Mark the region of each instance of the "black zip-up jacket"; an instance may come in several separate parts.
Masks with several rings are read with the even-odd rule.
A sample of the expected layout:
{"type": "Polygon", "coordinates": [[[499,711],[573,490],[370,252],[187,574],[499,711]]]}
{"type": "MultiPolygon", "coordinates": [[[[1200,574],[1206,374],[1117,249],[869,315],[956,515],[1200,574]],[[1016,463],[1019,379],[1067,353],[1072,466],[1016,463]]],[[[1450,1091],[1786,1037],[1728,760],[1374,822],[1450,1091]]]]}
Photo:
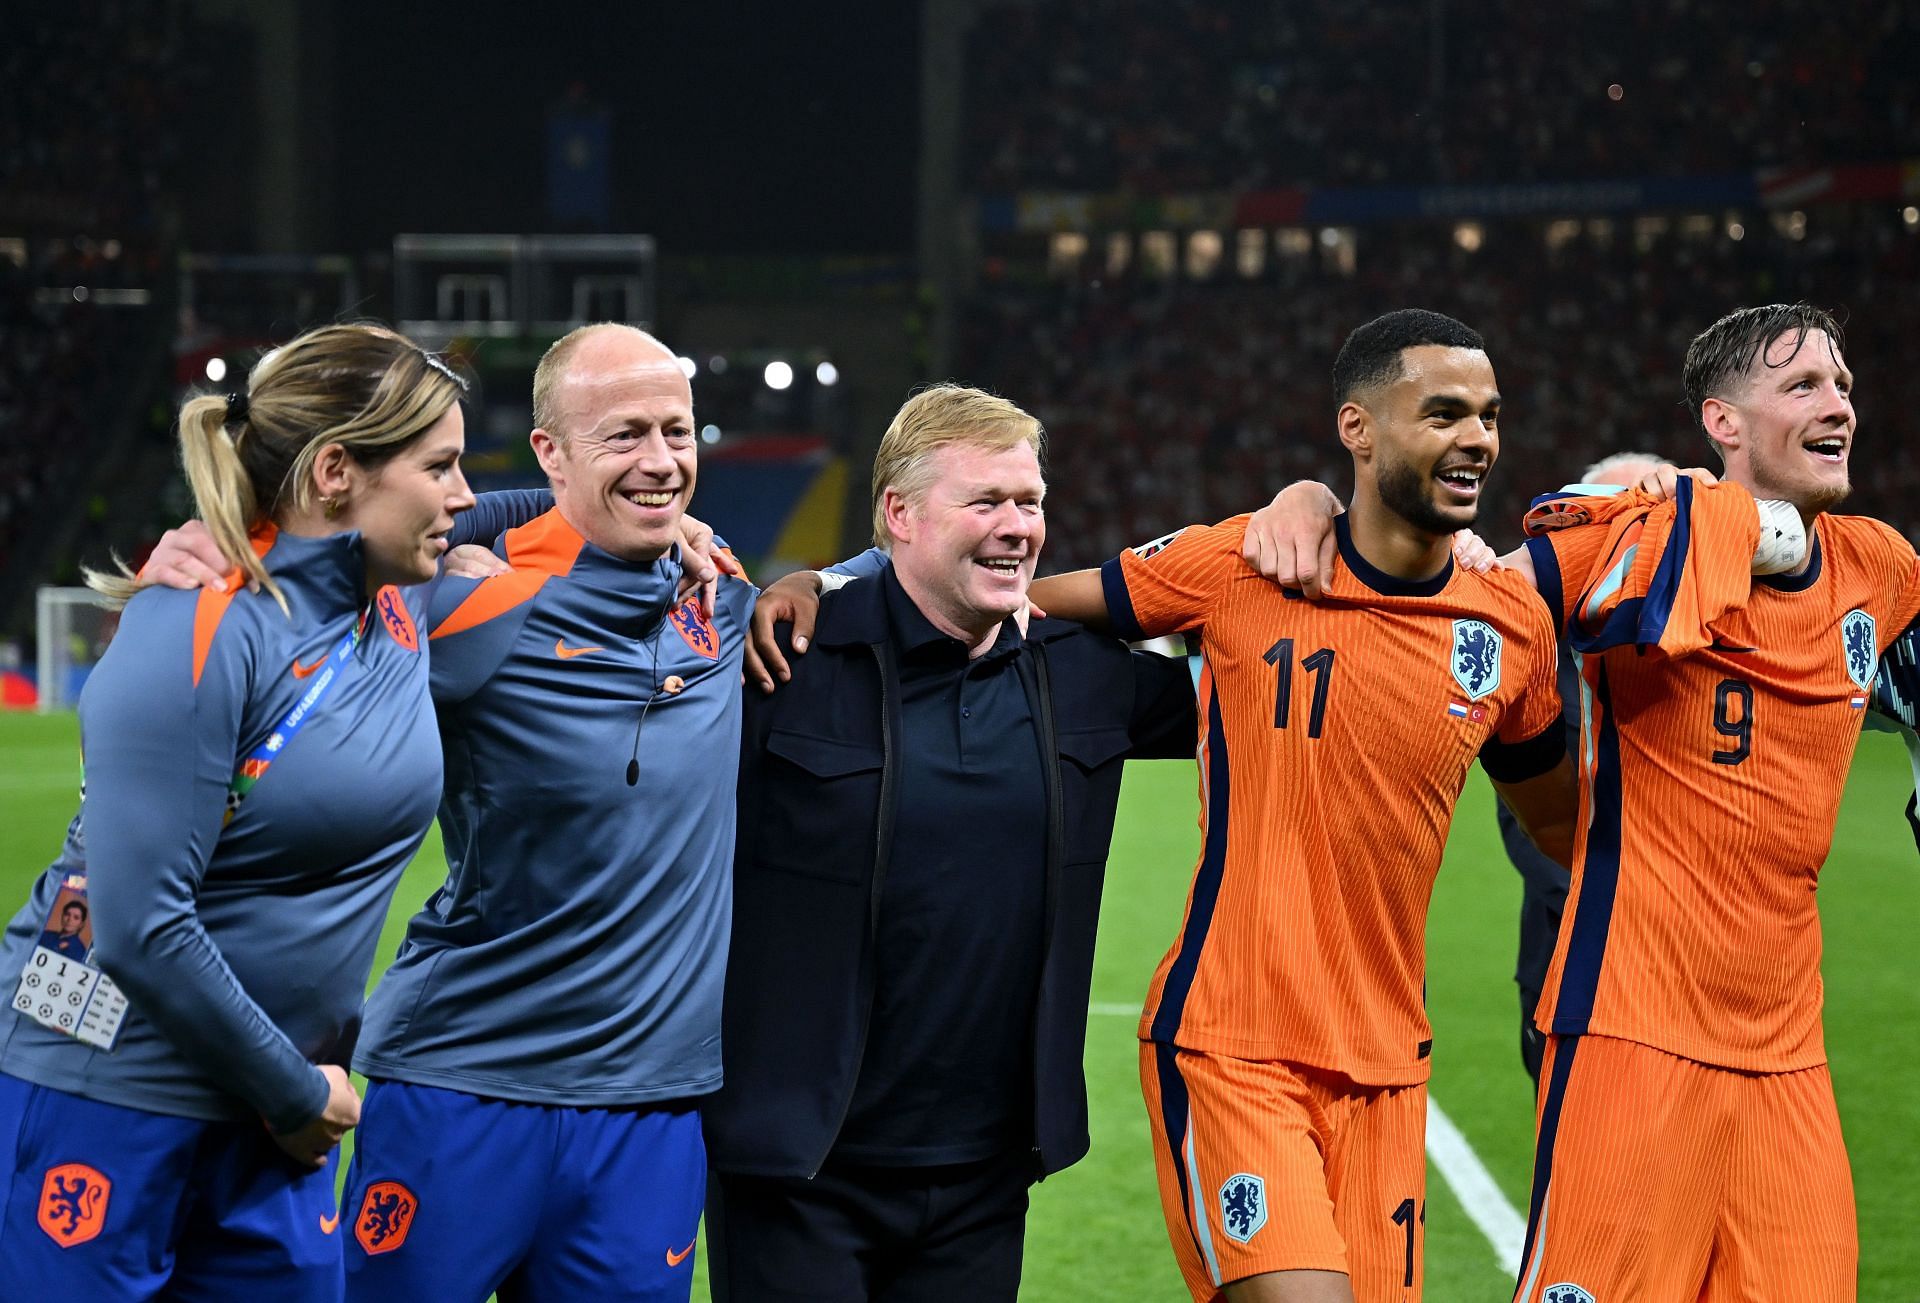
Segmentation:
{"type": "MultiPolygon", "coordinates": [[[[811,650],[792,660],[793,677],[771,696],[747,691],[739,788],[734,917],[723,1017],[724,1086],[702,1102],[709,1161],[720,1172],[804,1178],[817,1174],[834,1145],[853,1098],[875,995],[874,942],[894,819],[900,740],[898,664],[881,582],[865,579],[823,597],[811,650]]],[[[1099,903],[1125,758],[1191,758],[1196,742],[1195,695],[1185,661],[1129,651],[1123,643],[1064,620],[1032,621],[1023,655],[1033,659],[1026,677],[1049,785],[1044,953],[1033,1019],[1033,1158],[1038,1178],[1082,1158],[1089,1146],[1083,1053],[1099,903]]],[[[1026,1034],[1026,1019],[1009,1015],[1009,1034],[1026,1034]]]]}

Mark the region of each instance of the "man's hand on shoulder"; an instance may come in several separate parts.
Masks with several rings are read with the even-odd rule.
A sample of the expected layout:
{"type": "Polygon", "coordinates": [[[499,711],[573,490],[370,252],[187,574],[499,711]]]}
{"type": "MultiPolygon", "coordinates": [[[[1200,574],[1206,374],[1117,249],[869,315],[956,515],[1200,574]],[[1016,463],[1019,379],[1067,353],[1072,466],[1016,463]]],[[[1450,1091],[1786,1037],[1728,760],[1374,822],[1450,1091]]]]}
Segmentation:
{"type": "Polygon", "coordinates": [[[1243,543],[1242,554],[1255,571],[1283,587],[1296,588],[1309,600],[1316,600],[1324,594],[1326,578],[1332,571],[1337,544],[1332,522],[1344,509],[1330,489],[1314,481],[1299,481],[1285,488],[1249,519],[1243,543]]]}
{"type": "Polygon", "coordinates": [[[806,569],[785,576],[760,593],[751,619],[751,634],[744,655],[743,680],[759,686],[763,693],[773,693],[777,681],[783,683],[791,679],[791,669],[774,627],[778,623],[790,623],[791,651],[795,656],[805,654],[814,630],[822,592],[820,574],[806,569]]]}
{"type": "Polygon", "coordinates": [[[1451,536],[1451,550],[1455,562],[1463,569],[1483,574],[1506,568],[1505,563],[1485,540],[1471,530],[1461,529],[1451,536]]]}
{"type": "Polygon", "coordinates": [[[466,544],[450,550],[442,560],[442,571],[447,576],[472,579],[484,579],[509,572],[512,567],[488,548],[477,544],[466,544]]]}
{"type": "Polygon", "coordinates": [[[1671,465],[1663,465],[1644,477],[1634,486],[1639,491],[1649,495],[1662,502],[1671,501],[1677,494],[1677,485],[1682,476],[1692,479],[1704,487],[1718,484],[1718,477],[1711,471],[1701,467],[1677,468],[1671,465]]]}
{"type": "MultiPolygon", "coordinates": [[[[204,523],[196,518],[164,533],[135,579],[142,586],[158,585],[183,590],[206,588],[221,592],[227,591],[228,583],[225,577],[235,566],[225,557],[204,523]]],[[[257,581],[249,581],[248,589],[258,591],[257,581]]]]}

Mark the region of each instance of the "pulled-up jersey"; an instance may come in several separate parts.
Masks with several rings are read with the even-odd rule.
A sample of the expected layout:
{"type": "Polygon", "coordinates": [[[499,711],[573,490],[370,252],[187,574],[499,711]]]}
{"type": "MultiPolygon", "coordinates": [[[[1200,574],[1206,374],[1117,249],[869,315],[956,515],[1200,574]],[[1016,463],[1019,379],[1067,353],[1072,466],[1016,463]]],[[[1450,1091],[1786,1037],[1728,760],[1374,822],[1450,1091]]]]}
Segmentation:
{"type": "MultiPolygon", "coordinates": [[[[1714,617],[1690,654],[1672,658],[1630,643],[1582,654],[1582,820],[1572,889],[1536,1021],[1549,1033],[1613,1035],[1716,1066],[1749,1071],[1787,1071],[1823,1063],[1820,923],[1814,897],[1881,654],[1920,612],[1920,559],[1894,529],[1867,518],[1821,515],[1810,530],[1811,563],[1801,575],[1755,578],[1745,606],[1714,617]]],[[[1572,620],[1611,562],[1606,551],[1616,531],[1599,525],[1563,530],[1528,542],[1540,589],[1562,621],[1572,620]]],[[[1676,531],[1666,544],[1685,567],[1745,570],[1750,554],[1676,531]]]]}

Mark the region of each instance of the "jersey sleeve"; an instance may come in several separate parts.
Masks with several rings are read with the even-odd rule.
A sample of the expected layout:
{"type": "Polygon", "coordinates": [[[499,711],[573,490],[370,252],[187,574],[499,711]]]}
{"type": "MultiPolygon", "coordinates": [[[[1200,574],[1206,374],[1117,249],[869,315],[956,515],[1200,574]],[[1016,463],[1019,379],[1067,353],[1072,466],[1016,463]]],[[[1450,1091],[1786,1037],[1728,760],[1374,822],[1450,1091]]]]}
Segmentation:
{"type": "Polygon", "coordinates": [[[80,710],[88,790],[83,809],[89,895],[94,899],[95,958],[141,1012],[200,1070],[255,1108],[276,1132],[295,1130],[319,1114],[328,1099],[327,1081],[253,1001],[199,922],[195,903],[223,823],[256,647],[246,630],[221,620],[197,674],[196,629],[216,595],[142,594],[128,606],[113,645],[90,677],[80,710]]]}
{"type": "Polygon", "coordinates": [[[1920,616],[1920,557],[1910,543],[1896,529],[1877,520],[1855,517],[1848,522],[1871,532],[1869,547],[1874,557],[1874,572],[1881,577],[1883,589],[1880,609],[1875,611],[1882,628],[1901,631],[1884,647],[1889,654],[1902,643],[1907,643],[1911,652],[1916,616],[1920,616]]]}
{"type": "Polygon", "coordinates": [[[1712,643],[1712,622],[1745,605],[1751,590],[1752,560],[1760,529],[1758,511],[1748,490],[1731,482],[1702,487],[1689,477],[1680,477],[1673,500],[1663,503],[1635,490],[1606,497],[1562,499],[1542,504],[1529,513],[1529,529],[1535,529],[1544,510],[1553,518],[1588,521],[1535,536],[1527,544],[1540,591],[1557,613],[1558,625],[1570,647],[1583,653],[1630,645],[1669,656],[1683,656],[1712,643]]]}
{"type": "Polygon", "coordinates": [[[539,571],[515,570],[481,579],[443,576],[434,583],[428,607],[426,625],[432,650],[429,668],[431,693],[437,704],[463,702],[491,678],[505,660],[533,606],[532,600],[548,577],[539,571]]]}
{"type": "Polygon", "coordinates": [[[848,576],[854,579],[875,578],[891,564],[890,554],[877,547],[872,547],[854,557],[838,562],[826,568],[828,573],[848,576]]]}
{"type": "Polygon", "coordinates": [[[1496,735],[1501,743],[1508,745],[1530,742],[1543,734],[1552,733],[1556,754],[1566,754],[1563,706],[1560,690],[1558,647],[1548,611],[1540,603],[1530,603],[1527,615],[1529,624],[1527,644],[1523,649],[1524,687],[1513,707],[1504,713],[1496,735]]]}
{"type": "Polygon", "coordinates": [[[495,491],[477,495],[474,507],[458,515],[449,537],[449,547],[470,544],[490,546],[506,531],[526,524],[553,508],[554,500],[550,489],[535,489],[495,491]]]}
{"type": "Polygon", "coordinates": [[[1216,526],[1192,526],[1122,553],[1101,566],[1101,581],[1113,632],[1132,642],[1202,627],[1233,578],[1249,571],[1241,552],[1248,517],[1240,516],[1216,526]]]}

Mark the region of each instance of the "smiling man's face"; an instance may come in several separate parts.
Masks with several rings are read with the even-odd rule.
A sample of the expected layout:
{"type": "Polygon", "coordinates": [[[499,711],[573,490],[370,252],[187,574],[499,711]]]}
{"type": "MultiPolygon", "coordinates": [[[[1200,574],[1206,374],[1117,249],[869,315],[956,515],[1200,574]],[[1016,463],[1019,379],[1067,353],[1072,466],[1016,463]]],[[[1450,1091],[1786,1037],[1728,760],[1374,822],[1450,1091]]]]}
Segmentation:
{"type": "Polygon", "coordinates": [[[1725,450],[1727,477],[1743,484],[1759,498],[1786,500],[1808,517],[1838,505],[1850,492],[1849,457],[1856,421],[1852,400],[1852,377],[1837,346],[1824,331],[1792,329],[1773,339],[1755,358],[1738,389],[1719,401],[1725,404],[1736,442],[1719,439],[1725,450]]]}
{"type": "Polygon", "coordinates": [[[892,557],[902,584],[934,625],[964,640],[975,640],[1023,607],[1045,537],[1044,480],[1033,446],[1023,441],[998,451],[952,443],[931,453],[936,473],[925,489],[907,498],[888,489],[888,525],[893,534],[892,557]]]}
{"type": "Polygon", "coordinates": [[[678,540],[681,521],[690,503],[698,469],[691,387],[675,356],[654,339],[616,326],[595,333],[577,344],[555,389],[555,430],[535,429],[530,441],[550,481],[560,515],[590,543],[628,561],[649,561],[660,557],[678,540]]]}

